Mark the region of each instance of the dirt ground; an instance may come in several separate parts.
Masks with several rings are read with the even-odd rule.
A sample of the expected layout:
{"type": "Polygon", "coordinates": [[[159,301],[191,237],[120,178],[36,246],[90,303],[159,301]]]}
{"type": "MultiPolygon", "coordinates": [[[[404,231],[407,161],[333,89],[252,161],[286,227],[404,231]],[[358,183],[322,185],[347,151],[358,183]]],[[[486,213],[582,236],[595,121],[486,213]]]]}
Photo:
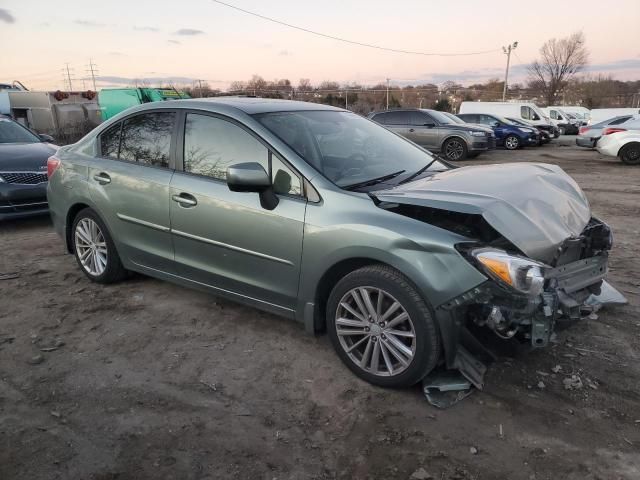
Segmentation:
{"type": "Polygon", "coordinates": [[[383,390],[360,381],[339,362],[326,336],[308,336],[301,325],[211,296],[141,276],[107,287],[91,284],[79,270],[72,255],[65,255],[47,217],[0,224],[0,479],[298,479],[535,479],[640,479],[640,273],[640,170],[590,151],[556,144],[514,153],[499,150],[467,163],[538,161],[558,164],[577,180],[589,197],[595,214],[609,223],[616,233],[609,280],[628,297],[630,305],[599,311],[598,318],[583,321],[563,330],[549,348],[531,352],[522,347],[501,355],[488,372],[485,391],[477,392],[450,410],[439,410],[429,405],[418,386],[403,390],[383,390]],[[572,375],[580,376],[582,388],[566,390],[562,381],[572,375]]]}

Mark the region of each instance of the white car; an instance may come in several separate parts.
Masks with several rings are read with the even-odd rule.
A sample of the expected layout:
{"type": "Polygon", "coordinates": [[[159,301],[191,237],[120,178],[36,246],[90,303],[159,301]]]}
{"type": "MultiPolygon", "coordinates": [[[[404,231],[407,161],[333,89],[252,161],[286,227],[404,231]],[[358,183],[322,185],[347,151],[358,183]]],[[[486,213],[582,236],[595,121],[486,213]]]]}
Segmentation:
{"type": "Polygon", "coordinates": [[[597,143],[597,147],[598,152],[604,155],[617,157],[624,163],[630,165],[640,165],[640,120],[633,124],[625,125],[628,130],[605,128],[603,134],[597,143]],[[614,132],[607,134],[607,130],[619,130],[614,132]]]}

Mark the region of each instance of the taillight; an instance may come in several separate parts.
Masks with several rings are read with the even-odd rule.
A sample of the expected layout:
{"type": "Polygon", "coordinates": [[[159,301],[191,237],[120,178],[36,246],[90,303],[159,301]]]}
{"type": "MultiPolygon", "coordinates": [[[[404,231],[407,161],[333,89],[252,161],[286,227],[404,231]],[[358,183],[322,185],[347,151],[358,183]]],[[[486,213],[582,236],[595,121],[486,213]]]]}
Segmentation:
{"type": "Polygon", "coordinates": [[[588,129],[589,131],[589,127],[585,126],[581,126],[579,129],[579,134],[581,135],[587,131],[588,129]]]}
{"type": "Polygon", "coordinates": [[[609,135],[615,133],[622,132],[626,131],[626,129],[618,128],[605,128],[602,133],[603,136],[609,135]]]}
{"type": "Polygon", "coordinates": [[[59,166],[61,162],[60,159],[54,156],[52,156],[48,158],[47,163],[47,177],[50,178],[59,166]]]}

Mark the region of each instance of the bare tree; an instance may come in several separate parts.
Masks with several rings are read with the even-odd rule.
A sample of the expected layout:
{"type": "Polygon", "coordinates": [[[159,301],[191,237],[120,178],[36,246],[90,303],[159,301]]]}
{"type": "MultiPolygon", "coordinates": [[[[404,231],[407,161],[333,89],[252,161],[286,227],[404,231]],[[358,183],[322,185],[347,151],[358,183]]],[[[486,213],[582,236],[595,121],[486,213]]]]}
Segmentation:
{"type": "Polygon", "coordinates": [[[529,86],[541,91],[548,105],[553,105],[559,92],[567,83],[573,77],[587,65],[589,54],[585,44],[585,38],[583,32],[576,32],[568,37],[559,39],[554,38],[547,41],[540,49],[541,58],[536,60],[528,67],[529,79],[529,86]]]}

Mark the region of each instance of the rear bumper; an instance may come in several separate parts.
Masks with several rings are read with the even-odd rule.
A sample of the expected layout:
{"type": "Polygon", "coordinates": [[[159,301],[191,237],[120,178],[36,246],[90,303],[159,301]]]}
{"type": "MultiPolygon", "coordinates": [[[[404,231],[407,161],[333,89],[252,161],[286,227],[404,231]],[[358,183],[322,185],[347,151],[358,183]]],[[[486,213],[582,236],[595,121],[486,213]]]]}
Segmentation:
{"type": "Polygon", "coordinates": [[[576,137],[576,145],[581,147],[590,148],[595,148],[598,138],[581,136],[576,137]]]}
{"type": "Polygon", "coordinates": [[[48,206],[46,194],[46,183],[35,185],[27,185],[0,183],[0,220],[26,217],[30,216],[48,214],[48,206]]]}

